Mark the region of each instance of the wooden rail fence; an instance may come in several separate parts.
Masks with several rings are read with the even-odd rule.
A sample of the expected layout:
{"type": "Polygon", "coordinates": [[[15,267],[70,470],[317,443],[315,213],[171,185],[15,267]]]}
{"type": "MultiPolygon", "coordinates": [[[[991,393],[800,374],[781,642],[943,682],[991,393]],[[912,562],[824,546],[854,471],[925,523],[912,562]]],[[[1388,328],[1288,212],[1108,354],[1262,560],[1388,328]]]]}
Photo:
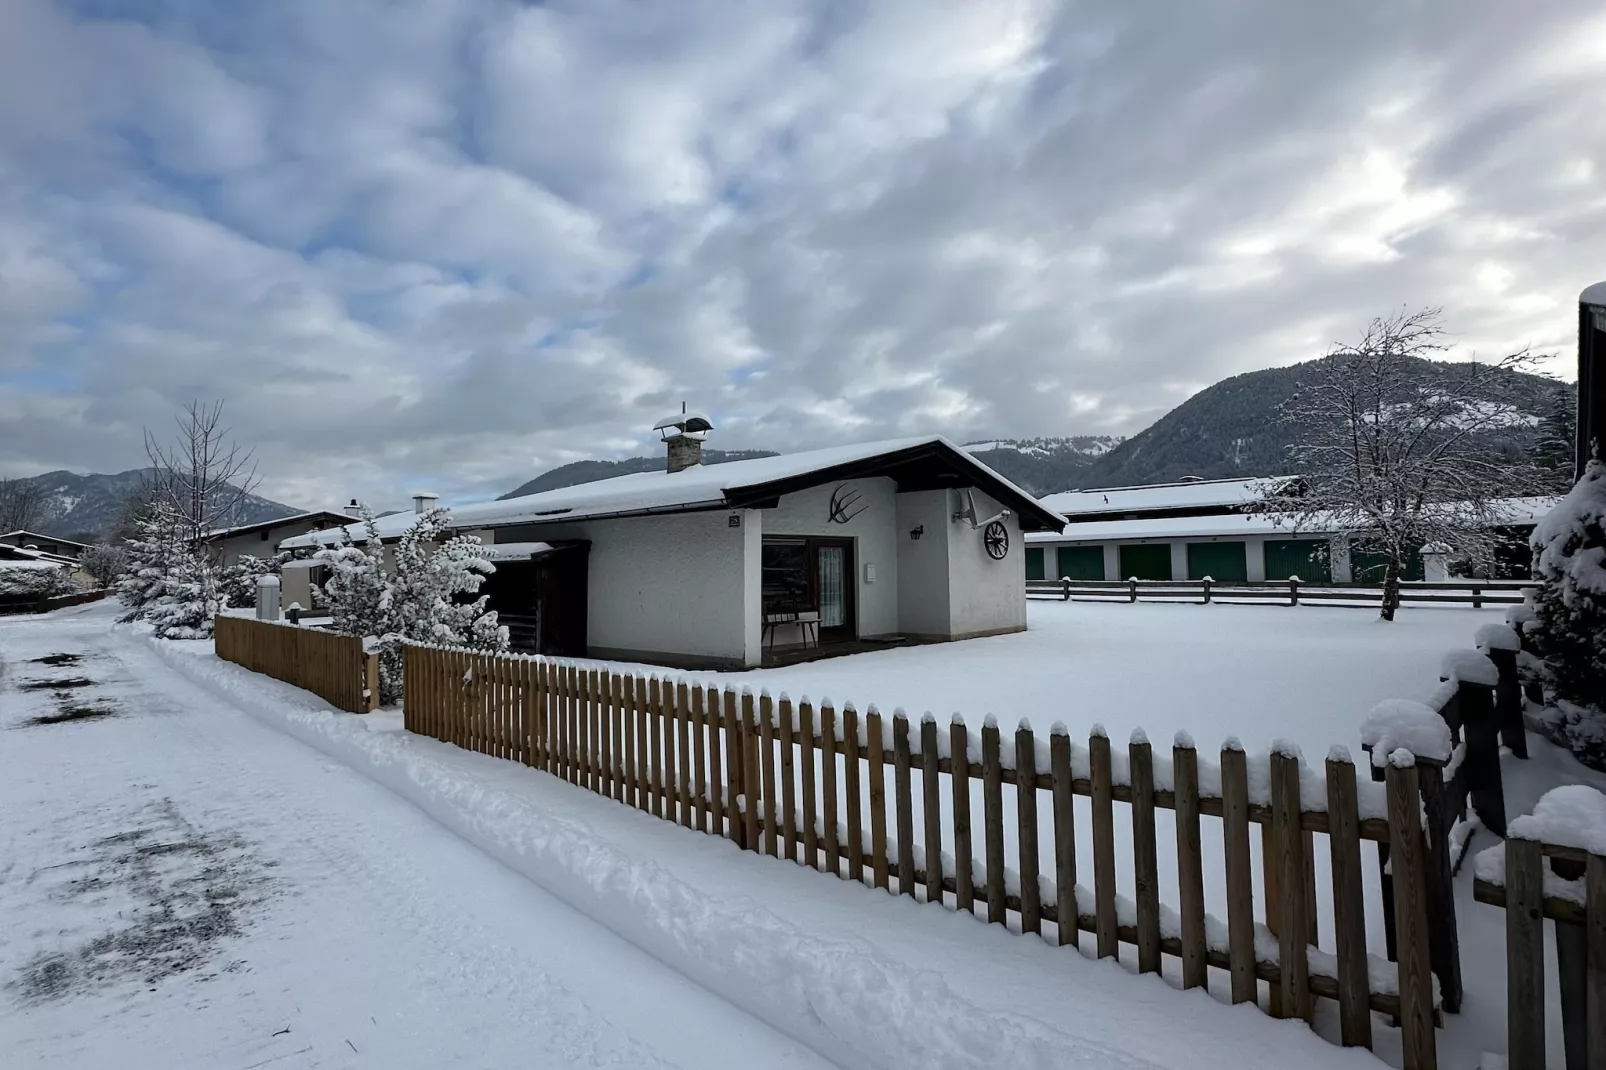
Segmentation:
{"type": "Polygon", "coordinates": [[[309,627],[220,614],[215,620],[214,641],[218,657],[313,692],[337,708],[356,713],[367,713],[378,707],[379,695],[378,655],[365,653],[362,638],[309,627]]]}
{"type": "Polygon", "coordinates": [[[990,717],[978,733],[956,716],[945,731],[935,721],[800,702],[664,678],[619,674],[606,666],[411,645],[405,652],[406,729],[475,751],[524,763],[656,816],[730,839],[741,847],[925,901],[938,902],[1064,945],[1090,934],[1101,959],[1132,945],[1140,972],[1160,972],[1163,955],[1180,959],[1183,987],[1209,986],[1213,966],[1234,1003],[1256,1001],[1264,981],[1272,1014],[1310,1019],[1316,998],[1337,1000],[1342,1044],[1372,1046],[1375,1011],[1399,1019],[1406,1068],[1434,1067],[1437,1008],[1428,952],[1429,867],[1417,766],[1387,765],[1382,785],[1361,778],[1341,747],[1316,771],[1289,748],[1253,760],[1234,744],[1210,762],[1180,735],[1166,760],[1138,733],[1122,752],[1098,729],[1082,746],[1058,725],[1042,740],[1024,720],[1009,739],[990,717]],[[1367,954],[1361,843],[1389,845],[1397,964],[1367,954]],[[1201,821],[1221,821],[1227,918],[1206,915],[1201,821]],[[1331,863],[1334,949],[1318,948],[1314,836],[1325,835],[1331,863]],[[1178,907],[1161,901],[1156,810],[1174,812],[1178,907]],[[1116,804],[1131,823],[1133,900],[1117,894],[1116,804]],[[1264,924],[1256,921],[1251,832],[1260,827],[1264,924]],[[1078,797],[1091,806],[1092,843],[1078,844],[1074,812],[1078,797]],[[980,813],[972,810],[972,785],[980,782],[980,813]],[[1091,854],[1092,885],[1079,884],[1091,854]],[[1011,845],[1019,864],[1005,865],[1011,845]]]}
{"type": "MultiPolygon", "coordinates": [[[[1382,585],[1306,581],[1296,579],[1272,581],[1158,580],[1097,580],[1048,579],[1026,581],[1027,597],[1039,599],[1131,602],[1145,601],[1238,604],[1278,603],[1287,605],[1318,604],[1345,606],[1377,606],[1382,602],[1382,585]]],[[[1401,603],[1470,605],[1474,608],[1521,604],[1523,590],[1533,586],[1532,581],[1463,580],[1446,582],[1401,582],[1401,603]]]]}

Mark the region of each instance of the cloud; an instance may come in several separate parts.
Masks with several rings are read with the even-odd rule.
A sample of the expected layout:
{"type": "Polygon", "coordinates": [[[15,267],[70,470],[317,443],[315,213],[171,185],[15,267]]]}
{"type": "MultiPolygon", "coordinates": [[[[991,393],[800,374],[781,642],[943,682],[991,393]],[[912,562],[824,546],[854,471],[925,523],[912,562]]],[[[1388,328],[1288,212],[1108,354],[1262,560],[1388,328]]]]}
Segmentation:
{"type": "Polygon", "coordinates": [[[785,448],[935,430],[962,437],[1136,431],[1196,390],[1232,373],[1310,358],[1375,314],[1406,304],[1440,304],[1467,353],[1524,346],[1571,352],[1573,295],[1596,275],[1606,230],[1605,139],[1606,21],[1584,1],[1522,11],[1495,0],[1374,9],[1200,3],[1152,13],[1110,0],[891,0],[879,4],[448,0],[114,5],[6,0],[0,54],[0,472],[126,468],[141,462],[140,435],[192,396],[225,398],[237,435],[258,447],[269,493],[309,507],[355,495],[390,503],[419,480],[450,496],[495,494],[558,462],[645,448],[653,421],[684,398],[715,415],[719,446],[785,448]]]}

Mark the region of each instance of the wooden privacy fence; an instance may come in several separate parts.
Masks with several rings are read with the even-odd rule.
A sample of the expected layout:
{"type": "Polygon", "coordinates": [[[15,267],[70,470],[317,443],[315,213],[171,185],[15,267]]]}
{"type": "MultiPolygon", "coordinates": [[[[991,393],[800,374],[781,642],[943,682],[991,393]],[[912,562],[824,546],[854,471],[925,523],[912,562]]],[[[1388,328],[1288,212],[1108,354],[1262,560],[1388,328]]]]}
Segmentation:
{"type": "Polygon", "coordinates": [[[308,627],[219,614],[215,619],[214,641],[218,657],[313,692],[337,708],[356,713],[368,713],[379,706],[378,654],[365,653],[362,638],[308,627]]]}
{"type": "Polygon", "coordinates": [[[44,613],[101,600],[108,596],[108,592],[105,588],[64,595],[43,598],[31,597],[8,597],[0,598],[0,615],[22,613],[44,613]]]}
{"type": "Polygon", "coordinates": [[[1546,1063],[1546,982],[1544,920],[1552,920],[1566,1070],[1606,1070],[1606,797],[1588,786],[1574,785],[1552,790],[1537,804],[1534,814],[1513,820],[1505,844],[1488,847],[1478,855],[1474,883],[1475,899],[1505,910],[1507,966],[1507,1066],[1512,1070],[1544,1070],[1546,1063]]]}
{"type": "MultiPolygon", "coordinates": [[[[1096,580],[1049,579],[1025,581],[1028,598],[1042,599],[1131,602],[1145,601],[1238,604],[1274,603],[1287,605],[1318,604],[1346,606],[1377,606],[1382,602],[1382,585],[1306,581],[1295,578],[1275,581],[1157,580],[1096,580]]],[[[1474,607],[1521,604],[1523,589],[1532,586],[1532,581],[1466,581],[1432,582],[1409,581],[1400,583],[1402,603],[1440,603],[1470,605],[1474,607]]]]}
{"type": "Polygon", "coordinates": [[[1225,971],[1232,1002],[1257,1001],[1258,982],[1266,982],[1273,1015],[1310,1018],[1317,996],[1338,1001],[1343,1044],[1371,1046],[1374,1010],[1399,1018],[1407,1068],[1434,1067],[1435,992],[1429,964],[1427,859],[1417,766],[1388,764],[1381,785],[1359,778],[1347,752],[1337,747],[1320,770],[1308,768],[1290,747],[1253,760],[1233,743],[1210,762],[1182,735],[1165,757],[1138,733],[1122,752],[1098,729],[1083,747],[1058,724],[1044,741],[1025,722],[1007,739],[990,717],[978,733],[956,716],[949,726],[822,704],[610,671],[604,666],[411,645],[405,651],[406,728],[461,747],[525,763],[628,805],[759,852],[926,901],[937,902],[1067,945],[1090,933],[1101,959],[1133,944],[1140,972],[1160,972],[1163,955],[1179,958],[1185,988],[1210,985],[1209,966],[1225,971]],[[1389,846],[1398,964],[1367,954],[1361,842],[1389,846]],[[1227,918],[1206,915],[1201,822],[1221,821],[1227,918]],[[1317,948],[1315,834],[1325,834],[1331,861],[1334,950],[1317,948]],[[1174,812],[1178,907],[1161,902],[1156,810],[1174,812]],[[1117,894],[1116,804],[1131,823],[1133,900],[1117,894]],[[1251,829],[1260,827],[1264,925],[1255,916],[1251,829]],[[1073,803],[1090,800],[1092,843],[1078,844],[1073,803]],[[972,785],[980,782],[980,813],[972,810],[972,785]],[[1092,885],[1079,884],[1091,854],[1092,885]]]}

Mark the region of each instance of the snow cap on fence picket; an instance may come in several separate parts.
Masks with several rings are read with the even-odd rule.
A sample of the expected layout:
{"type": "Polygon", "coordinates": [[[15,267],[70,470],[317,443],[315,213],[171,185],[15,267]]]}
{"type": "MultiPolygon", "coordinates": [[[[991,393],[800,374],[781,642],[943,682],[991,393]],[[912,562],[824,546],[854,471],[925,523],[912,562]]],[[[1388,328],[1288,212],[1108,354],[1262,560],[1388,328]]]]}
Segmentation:
{"type": "Polygon", "coordinates": [[[1178,730],[1174,736],[1174,747],[1185,749],[1196,749],[1195,741],[1191,734],[1185,730],[1178,730]]]}
{"type": "Polygon", "coordinates": [[[1108,738],[1108,733],[1105,727],[1102,723],[1095,723],[1090,730],[1090,738],[1108,738]]]}
{"type": "Polygon", "coordinates": [[[1150,742],[1145,731],[1141,727],[1137,727],[1132,730],[1129,739],[1129,745],[1145,745],[1150,742]]]}
{"type": "Polygon", "coordinates": [[[950,724],[964,726],[965,722],[963,716],[960,712],[956,711],[951,715],[950,724]]]}
{"type": "Polygon", "coordinates": [[[1302,752],[1296,743],[1286,738],[1278,738],[1273,741],[1271,748],[1272,752],[1302,762],[1302,752]]]}
{"type": "Polygon", "coordinates": [[[1462,683],[1493,687],[1498,684],[1498,669],[1488,657],[1477,650],[1459,648],[1447,652],[1441,660],[1440,669],[1441,679],[1458,681],[1462,683]]]}
{"type": "Polygon", "coordinates": [[[1017,728],[1018,731],[1032,732],[1032,725],[1028,717],[1022,717],[1018,723],[1017,728]]]}
{"type": "Polygon", "coordinates": [[[990,728],[996,730],[998,727],[997,717],[990,713],[984,716],[984,728],[990,728]]]}
{"type": "Polygon", "coordinates": [[[1573,784],[1548,790],[1535,805],[1531,814],[1512,819],[1508,832],[1511,837],[1536,840],[1549,844],[1577,849],[1593,854],[1606,855],[1606,795],[1587,785],[1573,784]]]}
{"type": "Polygon", "coordinates": [[[1068,736],[1068,729],[1065,722],[1056,720],[1051,727],[1050,734],[1053,736],[1068,736]]]}
{"type": "Polygon", "coordinates": [[[1521,641],[1515,630],[1507,624],[1489,623],[1480,627],[1475,634],[1475,645],[1486,651],[1493,650],[1516,651],[1521,649],[1521,641]]]}
{"type": "Polygon", "coordinates": [[[928,710],[921,715],[921,725],[928,724],[936,724],[936,719],[932,711],[928,710]]]}
{"type": "Polygon", "coordinates": [[[1222,748],[1223,751],[1243,752],[1245,749],[1240,739],[1234,735],[1230,735],[1223,741],[1222,748]]]}
{"type": "Polygon", "coordinates": [[[1388,763],[1397,768],[1408,768],[1414,766],[1416,762],[1416,757],[1408,747],[1401,746],[1390,752],[1387,759],[1388,763]]]}
{"type": "Polygon", "coordinates": [[[1328,755],[1328,761],[1340,763],[1353,764],[1351,752],[1347,746],[1340,744],[1334,744],[1330,749],[1328,755]]]}
{"type": "Polygon", "coordinates": [[[907,714],[903,707],[899,706],[895,706],[893,712],[893,719],[896,720],[902,719],[907,721],[907,714]]]}
{"type": "Polygon", "coordinates": [[[1450,758],[1451,744],[1449,726],[1437,712],[1422,703],[1400,699],[1388,699],[1377,704],[1361,723],[1360,732],[1362,745],[1371,751],[1373,765],[1380,766],[1391,759],[1396,749],[1404,749],[1427,760],[1442,763],[1450,758]]]}

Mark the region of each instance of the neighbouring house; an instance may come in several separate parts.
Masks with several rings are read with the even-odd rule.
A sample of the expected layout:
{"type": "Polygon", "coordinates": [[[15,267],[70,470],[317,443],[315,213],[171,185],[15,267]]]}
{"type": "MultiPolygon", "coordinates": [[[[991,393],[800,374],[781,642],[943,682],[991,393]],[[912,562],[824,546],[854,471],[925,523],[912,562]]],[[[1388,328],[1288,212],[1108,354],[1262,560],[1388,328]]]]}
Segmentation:
{"type": "MultiPolygon", "coordinates": [[[[1248,511],[1269,489],[1290,481],[1288,476],[1184,481],[1180,482],[1053,494],[1040,499],[1068,521],[1061,532],[1028,535],[1027,579],[1128,580],[1212,579],[1223,582],[1285,580],[1294,575],[1311,582],[1380,582],[1385,562],[1380,555],[1362,549],[1340,532],[1308,526],[1293,531],[1287,519],[1248,511]]],[[[1528,576],[1527,534],[1555,501],[1548,497],[1505,502],[1511,522],[1500,529],[1499,568],[1500,577],[1528,576]]],[[[1419,552],[1407,560],[1404,580],[1423,580],[1424,565],[1419,552]]]]}
{"type": "Polygon", "coordinates": [[[236,564],[240,557],[249,555],[260,558],[272,557],[285,539],[343,524],[353,524],[358,505],[354,502],[344,510],[317,510],[257,523],[216,530],[206,535],[202,541],[210,547],[216,562],[221,568],[236,564]]]}
{"type": "MultiPolygon", "coordinates": [[[[700,448],[712,424],[698,414],[681,414],[658,424],[667,448],[665,469],[452,509],[452,525],[483,538],[498,567],[485,589],[521,649],[689,667],[736,668],[891,644],[955,640],[1025,630],[1023,532],[1058,532],[1063,518],[943,437],[934,436],[842,446],[788,455],[703,466],[700,448]]],[[[327,545],[341,536],[335,529],[283,540],[284,549],[327,545]]],[[[378,519],[380,537],[393,541],[413,521],[406,513],[378,519]]],[[[285,601],[300,590],[286,573],[285,601]]],[[[433,506],[432,496],[418,496],[415,511],[433,506]]]]}
{"type": "Polygon", "coordinates": [[[58,569],[75,582],[86,585],[94,585],[93,578],[82,569],[76,557],[33,548],[32,541],[27,548],[0,541],[0,567],[10,567],[41,570],[58,569]]]}
{"type": "Polygon", "coordinates": [[[1575,480],[1581,478],[1588,460],[1596,454],[1606,458],[1606,281],[1589,286],[1579,296],[1579,320],[1575,480]]]}
{"type": "Polygon", "coordinates": [[[25,530],[18,530],[0,534],[0,544],[35,550],[63,558],[77,560],[88,547],[81,542],[25,530]]]}

